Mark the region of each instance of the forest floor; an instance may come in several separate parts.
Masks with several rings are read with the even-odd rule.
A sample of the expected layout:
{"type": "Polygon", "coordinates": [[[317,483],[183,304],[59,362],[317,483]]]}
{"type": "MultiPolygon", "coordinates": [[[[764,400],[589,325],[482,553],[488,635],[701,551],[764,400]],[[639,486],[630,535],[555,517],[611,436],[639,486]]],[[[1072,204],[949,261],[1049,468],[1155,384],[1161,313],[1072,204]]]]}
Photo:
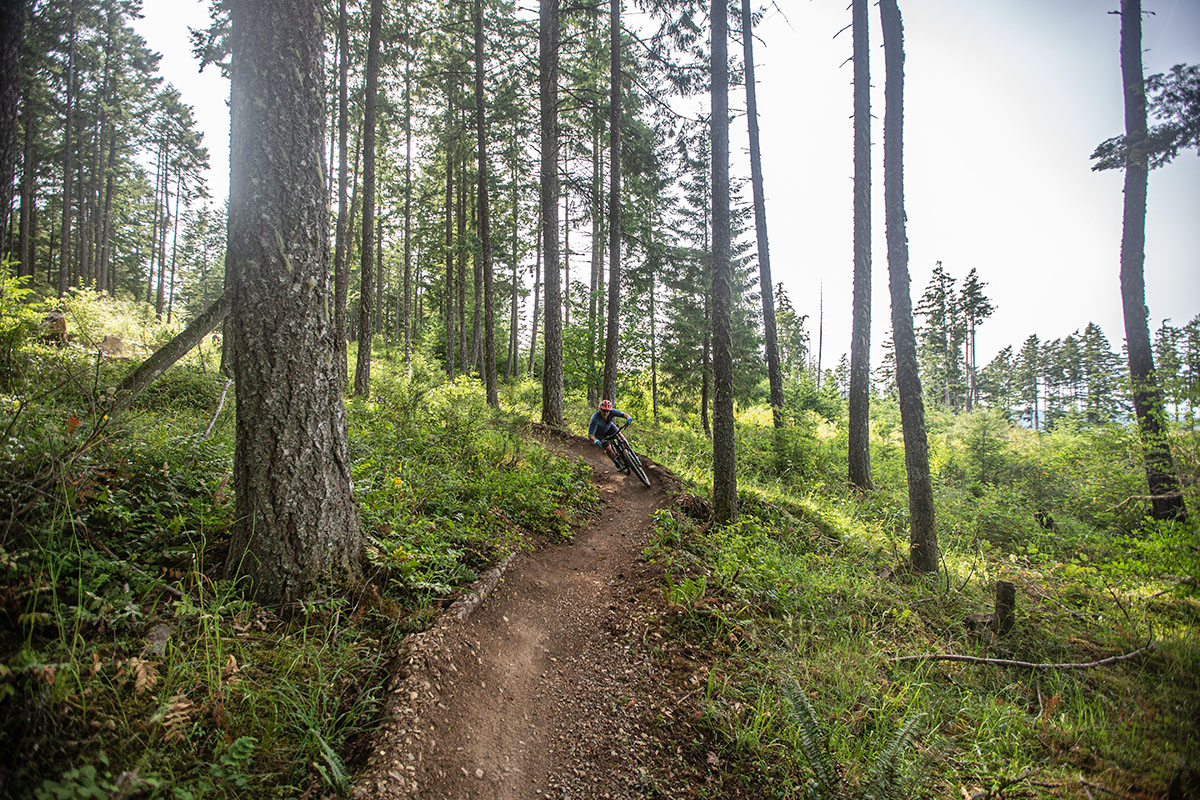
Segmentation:
{"type": "Polygon", "coordinates": [[[384,725],[373,734],[366,767],[359,774],[355,798],[615,798],[691,796],[696,785],[714,779],[715,755],[694,751],[699,742],[676,723],[702,688],[703,667],[687,653],[671,653],[656,625],[664,611],[660,566],[644,558],[655,510],[671,505],[674,477],[650,463],[652,487],[646,490],[635,477],[618,474],[608,458],[584,438],[558,434],[548,444],[589,463],[601,497],[601,511],[567,542],[541,542],[512,559],[499,586],[464,620],[448,612],[428,630],[407,639],[390,685],[384,725]]]}

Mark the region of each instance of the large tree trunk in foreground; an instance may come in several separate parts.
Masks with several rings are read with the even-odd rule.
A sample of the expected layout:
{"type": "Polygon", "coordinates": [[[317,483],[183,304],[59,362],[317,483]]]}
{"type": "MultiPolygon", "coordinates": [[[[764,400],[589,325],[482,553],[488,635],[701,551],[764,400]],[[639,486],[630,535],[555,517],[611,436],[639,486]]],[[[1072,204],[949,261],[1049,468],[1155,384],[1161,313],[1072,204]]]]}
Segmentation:
{"type": "Polygon", "coordinates": [[[742,0],[741,9],[749,139],[753,198],[760,277],[760,286],[770,394],[775,428],[784,428],[784,399],[782,375],[778,349],[773,283],[770,260],[763,174],[758,119],[756,88],[754,73],[753,34],[750,0],[742,0]]]}
{"type": "Polygon", "coordinates": [[[541,197],[543,253],[545,268],[545,303],[542,423],[560,427],[563,423],[563,383],[562,322],[558,234],[558,136],[557,97],[559,29],[559,13],[558,0],[540,0],[539,54],[541,141],[541,197]]]}
{"type": "Polygon", "coordinates": [[[732,274],[730,246],[729,121],[728,111],[727,6],[724,0],[711,0],[711,37],[712,103],[710,120],[712,143],[712,312],[714,394],[713,425],[713,506],[717,523],[729,523],[737,518],[736,454],[733,409],[732,363],[732,274]]]}
{"type": "Polygon", "coordinates": [[[896,0],[881,0],[885,61],[885,113],[884,136],[885,210],[894,345],[909,498],[910,526],[910,557],[913,568],[921,572],[936,571],[939,558],[928,450],[912,313],[903,184],[903,26],[896,0]]]}
{"type": "Polygon", "coordinates": [[[358,581],[363,544],[351,485],[346,422],[337,366],[332,356],[327,202],[322,149],[324,140],[322,3],[318,0],[236,0],[231,3],[232,35],[231,173],[228,258],[233,292],[230,332],[237,397],[237,439],[234,468],[237,502],[227,573],[251,579],[251,590],[260,601],[278,603],[309,596],[318,588],[358,581]]]}
{"type": "Polygon", "coordinates": [[[851,368],[849,394],[848,445],[848,481],[864,490],[872,487],[869,444],[871,282],[871,167],[868,22],[867,0],[852,0],[854,91],[854,176],[853,185],[854,229],[853,244],[854,254],[852,315],[851,368]]]}
{"type": "Polygon", "coordinates": [[[1143,458],[1152,500],[1152,514],[1155,519],[1186,518],[1186,512],[1167,438],[1166,422],[1153,359],[1145,299],[1144,266],[1145,226],[1149,168],[1145,151],[1147,132],[1146,102],[1141,51],[1141,0],[1121,0],[1121,63],[1125,102],[1126,156],[1120,280],[1128,358],[1134,405],[1143,444],[1143,458]]]}

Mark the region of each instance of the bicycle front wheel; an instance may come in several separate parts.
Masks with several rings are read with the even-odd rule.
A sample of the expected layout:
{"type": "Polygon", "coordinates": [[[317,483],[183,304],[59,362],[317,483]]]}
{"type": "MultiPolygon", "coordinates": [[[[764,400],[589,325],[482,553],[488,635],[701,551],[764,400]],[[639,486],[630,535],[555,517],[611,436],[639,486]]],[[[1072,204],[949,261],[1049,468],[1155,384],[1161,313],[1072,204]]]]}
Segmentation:
{"type": "Polygon", "coordinates": [[[640,460],[634,452],[631,446],[626,443],[627,457],[627,462],[636,474],[645,487],[649,488],[651,484],[647,474],[640,460]]]}

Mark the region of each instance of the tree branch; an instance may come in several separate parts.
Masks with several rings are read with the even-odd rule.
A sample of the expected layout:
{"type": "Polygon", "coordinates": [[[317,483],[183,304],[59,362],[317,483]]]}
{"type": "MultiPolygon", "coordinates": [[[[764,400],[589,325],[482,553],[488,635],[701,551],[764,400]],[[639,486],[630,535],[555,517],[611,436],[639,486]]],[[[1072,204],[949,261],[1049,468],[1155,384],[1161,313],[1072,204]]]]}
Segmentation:
{"type": "Polygon", "coordinates": [[[1152,642],[1145,646],[1129,653],[1110,657],[1096,661],[1083,663],[1040,663],[1001,659],[983,658],[951,654],[930,654],[910,656],[894,657],[888,660],[896,662],[926,660],[939,661],[951,661],[1000,666],[1010,666],[1037,670],[1056,669],[1085,669],[1109,665],[1134,658],[1144,653],[1152,652],[1156,645],[1152,642]]]}

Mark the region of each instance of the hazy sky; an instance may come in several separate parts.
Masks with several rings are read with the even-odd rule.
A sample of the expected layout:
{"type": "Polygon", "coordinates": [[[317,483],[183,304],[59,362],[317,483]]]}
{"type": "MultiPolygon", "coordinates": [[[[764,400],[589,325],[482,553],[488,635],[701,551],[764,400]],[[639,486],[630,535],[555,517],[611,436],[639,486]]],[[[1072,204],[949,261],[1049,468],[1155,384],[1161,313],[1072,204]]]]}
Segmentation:
{"type": "MultiPolygon", "coordinates": [[[[1006,344],[1018,345],[1031,333],[1055,339],[1096,321],[1118,349],[1123,335],[1118,279],[1123,179],[1119,172],[1092,173],[1088,157],[1098,142],[1124,131],[1119,49],[1118,0],[901,0],[906,46],[905,147],[906,202],[914,304],[938,260],[959,280],[976,267],[997,310],[979,330],[978,356],[981,366],[1006,344]]],[[[756,56],[764,166],[774,278],[783,282],[799,312],[808,314],[815,348],[819,286],[824,285],[825,367],[849,347],[852,256],[852,99],[849,31],[833,36],[850,22],[846,0],[779,0],[758,29],[756,56]]],[[[1165,317],[1181,325],[1200,311],[1200,160],[1192,150],[1151,174],[1145,271],[1152,329],[1165,317]]],[[[136,27],[163,56],[162,71],[194,109],[214,164],[209,186],[220,200],[227,191],[228,84],[211,68],[199,74],[188,49],[186,27],[207,24],[206,3],[189,0],[144,0],[145,17],[136,27]]],[[[872,110],[874,117],[873,367],[890,325],[882,182],[883,63],[877,6],[871,2],[872,110]]],[[[1144,55],[1147,76],[1182,63],[1200,63],[1200,0],[1145,0],[1144,55]]],[[[748,175],[744,114],[733,125],[734,170],[748,175]]],[[[745,99],[735,88],[730,103],[740,113],[745,99]]]]}

